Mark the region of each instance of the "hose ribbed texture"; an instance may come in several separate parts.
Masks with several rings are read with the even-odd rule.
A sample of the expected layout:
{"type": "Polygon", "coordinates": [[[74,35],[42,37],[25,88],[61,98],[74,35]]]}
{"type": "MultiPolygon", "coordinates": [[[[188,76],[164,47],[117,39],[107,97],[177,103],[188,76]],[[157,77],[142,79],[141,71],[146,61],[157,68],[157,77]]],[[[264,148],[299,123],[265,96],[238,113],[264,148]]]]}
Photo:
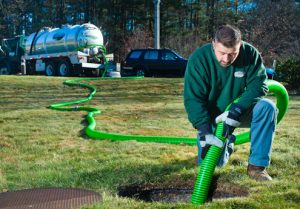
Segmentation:
{"type": "MultiPolygon", "coordinates": [[[[97,131],[95,130],[96,126],[96,122],[93,118],[94,114],[101,114],[100,110],[96,108],[83,106],[65,107],[66,106],[82,103],[91,100],[96,92],[96,88],[91,85],[80,83],[82,81],[95,80],[99,80],[99,78],[76,78],[64,82],[64,84],[71,86],[78,86],[89,89],[90,92],[86,98],[73,101],[55,104],[50,105],[48,108],[61,111],[87,111],[88,113],[86,117],[88,124],[85,130],[85,132],[90,138],[100,140],[111,140],[116,141],[135,140],[141,142],[154,142],[174,144],[181,144],[196,145],[197,143],[196,138],[165,136],[153,136],[131,135],[127,135],[97,131]]],[[[192,196],[192,204],[204,204],[206,200],[211,183],[214,171],[220,157],[222,150],[221,148],[212,145],[207,153],[205,158],[202,162],[198,175],[195,182],[195,185],[192,196]]],[[[277,119],[277,124],[282,119],[288,108],[288,94],[283,85],[278,82],[270,79],[267,83],[270,92],[275,94],[277,102],[276,105],[279,110],[279,113],[277,119]]],[[[241,144],[250,141],[249,136],[249,131],[236,135],[236,139],[235,144],[241,144]]],[[[219,123],[216,128],[215,135],[224,142],[226,138],[222,137],[223,123],[219,123]]],[[[127,77],[125,78],[112,78],[115,79],[137,79],[142,77],[127,77]]],[[[100,78],[103,80],[108,78],[100,78]]]]}
{"type": "MultiPolygon", "coordinates": [[[[195,204],[204,204],[207,199],[208,192],[212,181],[213,174],[219,160],[220,156],[222,152],[222,148],[220,148],[216,146],[211,146],[201,164],[198,175],[195,182],[195,186],[192,195],[192,203],[195,204]]],[[[215,136],[224,142],[226,141],[226,138],[222,136],[223,128],[223,123],[218,123],[215,132],[215,136]]]]}
{"type": "MultiPolygon", "coordinates": [[[[219,159],[222,152],[221,148],[212,145],[201,164],[198,175],[196,179],[195,186],[192,195],[192,204],[204,204],[207,199],[209,188],[211,184],[214,171],[219,159]]],[[[276,105],[279,111],[277,119],[277,124],[282,119],[287,110],[288,106],[288,100],[289,102],[288,94],[284,86],[277,82],[272,80],[267,82],[269,91],[275,94],[277,102],[276,105]]],[[[240,144],[245,143],[250,141],[250,136],[249,131],[244,133],[243,133],[236,136],[236,140],[235,144],[240,144]]],[[[218,123],[216,129],[215,136],[224,142],[227,139],[222,136],[223,128],[223,123],[218,123]]],[[[230,105],[225,109],[228,110],[231,105],[230,105]]],[[[237,98],[234,102],[238,102],[237,98]]]]}

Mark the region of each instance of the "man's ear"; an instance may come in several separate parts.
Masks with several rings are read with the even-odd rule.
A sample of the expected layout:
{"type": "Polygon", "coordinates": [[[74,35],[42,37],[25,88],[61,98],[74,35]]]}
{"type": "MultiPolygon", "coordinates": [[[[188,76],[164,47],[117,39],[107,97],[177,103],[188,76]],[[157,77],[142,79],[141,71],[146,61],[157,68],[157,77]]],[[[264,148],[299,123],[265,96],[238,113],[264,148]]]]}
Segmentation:
{"type": "Polygon", "coordinates": [[[212,43],[213,48],[215,48],[215,38],[214,40],[213,38],[212,43]]]}

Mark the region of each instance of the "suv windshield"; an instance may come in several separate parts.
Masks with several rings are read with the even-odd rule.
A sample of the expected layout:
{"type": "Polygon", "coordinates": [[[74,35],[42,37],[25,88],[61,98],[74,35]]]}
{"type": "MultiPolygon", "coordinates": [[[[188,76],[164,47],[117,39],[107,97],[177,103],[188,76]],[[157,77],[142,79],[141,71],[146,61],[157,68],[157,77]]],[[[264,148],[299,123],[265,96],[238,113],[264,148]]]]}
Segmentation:
{"type": "Polygon", "coordinates": [[[177,55],[179,58],[184,59],[181,55],[178,54],[174,51],[173,53],[177,55]]]}
{"type": "Polygon", "coordinates": [[[164,60],[175,60],[179,57],[177,55],[171,52],[167,51],[162,51],[162,55],[161,59],[164,60]]]}

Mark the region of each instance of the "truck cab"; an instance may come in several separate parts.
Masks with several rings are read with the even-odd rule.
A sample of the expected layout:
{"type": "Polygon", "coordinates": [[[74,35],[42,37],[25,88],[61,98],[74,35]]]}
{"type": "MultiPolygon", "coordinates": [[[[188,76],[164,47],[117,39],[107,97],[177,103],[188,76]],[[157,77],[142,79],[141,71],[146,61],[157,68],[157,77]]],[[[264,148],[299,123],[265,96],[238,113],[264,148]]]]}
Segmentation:
{"type": "Polygon", "coordinates": [[[20,61],[25,52],[25,36],[21,35],[22,36],[17,36],[13,38],[8,39],[4,39],[1,41],[0,50],[0,75],[3,75],[16,73],[20,71],[20,61]]]}

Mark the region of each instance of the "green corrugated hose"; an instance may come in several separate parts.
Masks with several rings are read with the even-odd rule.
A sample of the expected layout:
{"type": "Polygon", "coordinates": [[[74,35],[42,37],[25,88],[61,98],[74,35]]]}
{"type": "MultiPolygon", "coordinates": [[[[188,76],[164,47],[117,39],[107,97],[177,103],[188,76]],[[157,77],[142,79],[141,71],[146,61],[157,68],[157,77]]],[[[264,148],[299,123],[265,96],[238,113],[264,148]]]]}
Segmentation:
{"type": "MultiPolygon", "coordinates": [[[[220,157],[222,150],[223,149],[216,146],[211,146],[204,159],[201,164],[200,169],[198,175],[196,179],[195,185],[192,196],[192,204],[204,204],[207,198],[209,187],[211,183],[214,171],[220,157]]],[[[272,80],[267,81],[269,92],[274,93],[276,97],[276,106],[279,111],[277,118],[277,122],[278,124],[286,112],[288,107],[288,103],[289,99],[288,94],[284,86],[276,81],[272,80]]],[[[249,131],[238,135],[237,134],[235,144],[241,144],[250,141],[250,136],[249,131]]],[[[223,128],[223,123],[218,123],[216,129],[215,136],[225,142],[226,138],[222,136],[223,128]]],[[[230,105],[225,109],[228,110],[231,105],[230,105]]]]}
{"type": "MultiPolygon", "coordinates": [[[[101,112],[99,109],[91,107],[78,106],[72,107],[64,107],[67,106],[82,103],[92,99],[92,98],[96,92],[96,88],[91,85],[80,83],[81,81],[94,80],[99,80],[99,78],[76,78],[64,82],[64,84],[71,86],[79,86],[84,88],[88,88],[90,92],[86,98],[73,101],[49,105],[50,110],[51,109],[63,111],[86,111],[89,113],[86,117],[89,125],[86,127],[85,132],[90,138],[101,140],[135,140],[141,142],[153,142],[177,144],[183,144],[196,145],[197,142],[195,138],[182,137],[154,136],[130,135],[126,135],[113,133],[109,133],[95,130],[96,122],[94,118],[93,119],[94,114],[100,114],[101,112]]],[[[222,149],[212,145],[207,154],[200,167],[200,170],[196,179],[194,190],[192,196],[192,204],[204,204],[207,198],[208,190],[211,184],[213,173],[221,153],[222,149]]],[[[288,94],[284,86],[278,82],[273,80],[266,81],[270,92],[275,94],[277,102],[276,105],[279,110],[277,121],[278,123],[287,111],[288,103],[288,94]]],[[[235,144],[241,144],[249,141],[249,131],[235,136],[236,138],[235,144]]],[[[223,124],[219,123],[214,134],[223,141],[225,141],[225,139],[222,135],[223,124]]],[[[134,77],[132,78],[120,78],[123,79],[135,79],[140,77],[134,77]]]]}

